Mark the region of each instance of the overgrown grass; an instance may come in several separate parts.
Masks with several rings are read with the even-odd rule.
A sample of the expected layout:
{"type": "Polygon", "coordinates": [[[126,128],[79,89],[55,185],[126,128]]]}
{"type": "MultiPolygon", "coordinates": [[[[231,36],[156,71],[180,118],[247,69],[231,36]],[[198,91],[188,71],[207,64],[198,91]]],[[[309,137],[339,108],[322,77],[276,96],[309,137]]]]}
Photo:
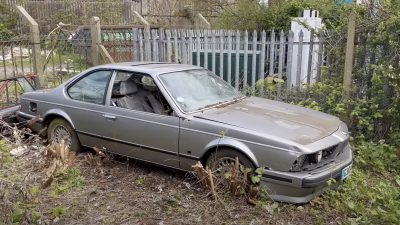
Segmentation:
{"type": "Polygon", "coordinates": [[[60,194],[66,193],[67,192],[75,188],[79,188],[83,187],[85,183],[85,179],[81,174],[80,170],[77,168],[67,168],[67,169],[60,173],[55,177],[57,177],[56,181],[53,185],[52,196],[54,197],[60,194]]]}
{"type": "Polygon", "coordinates": [[[6,166],[10,164],[14,161],[14,158],[11,156],[10,151],[11,150],[10,147],[5,140],[0,140],[0,166],[6,166]]]}

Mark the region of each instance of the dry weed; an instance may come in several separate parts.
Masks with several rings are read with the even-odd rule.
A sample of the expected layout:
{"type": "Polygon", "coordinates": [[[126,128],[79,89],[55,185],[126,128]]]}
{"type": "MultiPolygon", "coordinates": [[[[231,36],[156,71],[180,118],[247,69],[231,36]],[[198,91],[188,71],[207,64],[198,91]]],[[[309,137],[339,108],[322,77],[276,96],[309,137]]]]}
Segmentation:
{"type": "Polygon", "coordinates": [[[231,196],[236,197],[245,196],[249,204],[255,205],[260,195],[260,190],[258,185],[251,182],[252,170],[244,167],[240,165],[238,158],[236,158],[235,162],[232,167],[227,173],[222,176],[215,176],[211,170],[207,168],[204,168],[201,162],[198,162],[194,165],[192,167],[199,182],[204,189],[209,191],[217,201],[221,199],[217,196],[220,194],[230,193],[231,196]],[[226,185],[218,185],[220,184],[228,184],[226,185]]]}
{"type": "Polygon", "coordinates": [[[114,162],[111,155],[105,152],[104,150],[97,147],[93,147],[93,149],[95,152],[95,154],[88,154],[84,156],[84,162],[85,162],[90,166],[94,166],[113,165],[114,163],[114,162]]]}
{"type": "Polygon", "coordinates": [[[72,165],[75,160],[76,156],[75,152],[70,151],[68,147],[65,144],[63,140],[60,144],[55,144],[48,146],[45,156],[46,156],[47,167],[46,174],[47,178],[45,182],[43,183],[42,188],[46,188],[46,187],[50,186],[56,174],[61,173],[66,169],[72,165]]]}

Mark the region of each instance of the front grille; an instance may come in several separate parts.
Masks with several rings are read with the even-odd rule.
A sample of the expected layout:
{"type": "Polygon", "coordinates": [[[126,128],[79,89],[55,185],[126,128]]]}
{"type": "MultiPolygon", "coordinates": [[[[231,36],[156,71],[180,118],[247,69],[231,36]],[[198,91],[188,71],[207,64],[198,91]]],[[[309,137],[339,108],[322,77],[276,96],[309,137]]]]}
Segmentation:
{"type": "Polygon", "coordinates": [[[337,154],[334,154],[337,152],[338,148],[339,145],[335,145],[333,146],[332,146],[323,150],[322,151],[322,159],[328,159],[333,158],[337,156],[337,154]]]}
{"type": "Polygon", "coordinates": [[[324,166],[330,163],[338,156],[342,153],[344,149],[348,142],[346,141],[335,145],[331,146],[322,150],[322,158],[321,160],[318,164],[316,160],[315,154],[313,154],[307,155],[304,161],[303,166],[303,171],[308,171],[323,167],[324,166]]]}

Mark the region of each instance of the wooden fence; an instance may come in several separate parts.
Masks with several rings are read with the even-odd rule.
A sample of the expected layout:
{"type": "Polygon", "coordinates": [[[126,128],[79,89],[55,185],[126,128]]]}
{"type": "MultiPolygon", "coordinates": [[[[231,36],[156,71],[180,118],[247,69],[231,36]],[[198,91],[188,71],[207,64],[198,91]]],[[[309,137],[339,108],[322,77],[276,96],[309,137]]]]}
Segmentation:
{"type": "MultiPolygon", "coordinates": [[[[157,26],[180,27],[193,27],[193,22],[190,17],[197,13],[201,13],[206,17],[211,20],[217,16],[217,12],[212,9],[200,8],[196,6],[202,1],[192,0],[140,0],[136,1],[124,0],[114,1],[110,0],[100,1],[88,0],[90,1],[74,0],[65,1],[61,0],[45,0],[41,1],[15,0],[6,0],[6,4],[13,5],[20,5],[25,8],[28,13],[38,22],[41,31],[47,32],[54,28],[54,26],[60,22],[77,25],[86,24],[91,17],[96,16],[100,18],[103,24],[115,25],[128,24],[136,24],[135,16],[133,12],[136,11],[152,24],[157,26]]],[[[20,31],[24,28],[20,27],[20,31]]]]}
{"type": "Polygon", "coordinates": [[[295,86],[300,86],[304,83],[308,83],[321,80],[321,68],[323,64],[323,34],[315,35],[314,31],[295,34],[291,31],[287,32],[246,32],[227,30],[154,30],[148,31],[140,29],[133,29],[134,53],[134,61],[149,61],[174,62],[198,65],[208,69],[214,72],[237,88],[248,86],[255,90],[257,80],[270,76],[285,80],[288,88],[295,86]]]}

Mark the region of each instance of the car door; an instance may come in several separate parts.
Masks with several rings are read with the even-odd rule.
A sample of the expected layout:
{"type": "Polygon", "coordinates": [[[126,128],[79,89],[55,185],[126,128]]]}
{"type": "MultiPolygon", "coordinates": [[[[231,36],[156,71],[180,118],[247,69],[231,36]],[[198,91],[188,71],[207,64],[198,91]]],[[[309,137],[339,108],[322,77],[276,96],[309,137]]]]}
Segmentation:
{"type": "MultiPolygon", "coordinates": [[[[179,118],[174,116],[156,114],[156,113],[130,109],[111,105],[107,107],[106,115],[111,122],[109,128],[111,134],[109,137],[114,143],[112,151],[119,154],[162,165],[179,168],[178,150],[179,126],[179,118]]],[[[117,80],[122,79],[133,72],[116,71],[112,84],[117,80]]]]}
{"type": "Polygon", "coordinates": [[[108,89],[113,70],[106,70],[102,69],[89,72],[66,87],[66,99],[65,104],[59,106],[70,118],[73,122],[80,141],[83,146],[92,147],[104,148],[108,149],[112,147],[112,143],[106,137],[110,135],[109,127],[111,122],[104,113],[107,108],[105,105],[106,94],[108,89]]]}

